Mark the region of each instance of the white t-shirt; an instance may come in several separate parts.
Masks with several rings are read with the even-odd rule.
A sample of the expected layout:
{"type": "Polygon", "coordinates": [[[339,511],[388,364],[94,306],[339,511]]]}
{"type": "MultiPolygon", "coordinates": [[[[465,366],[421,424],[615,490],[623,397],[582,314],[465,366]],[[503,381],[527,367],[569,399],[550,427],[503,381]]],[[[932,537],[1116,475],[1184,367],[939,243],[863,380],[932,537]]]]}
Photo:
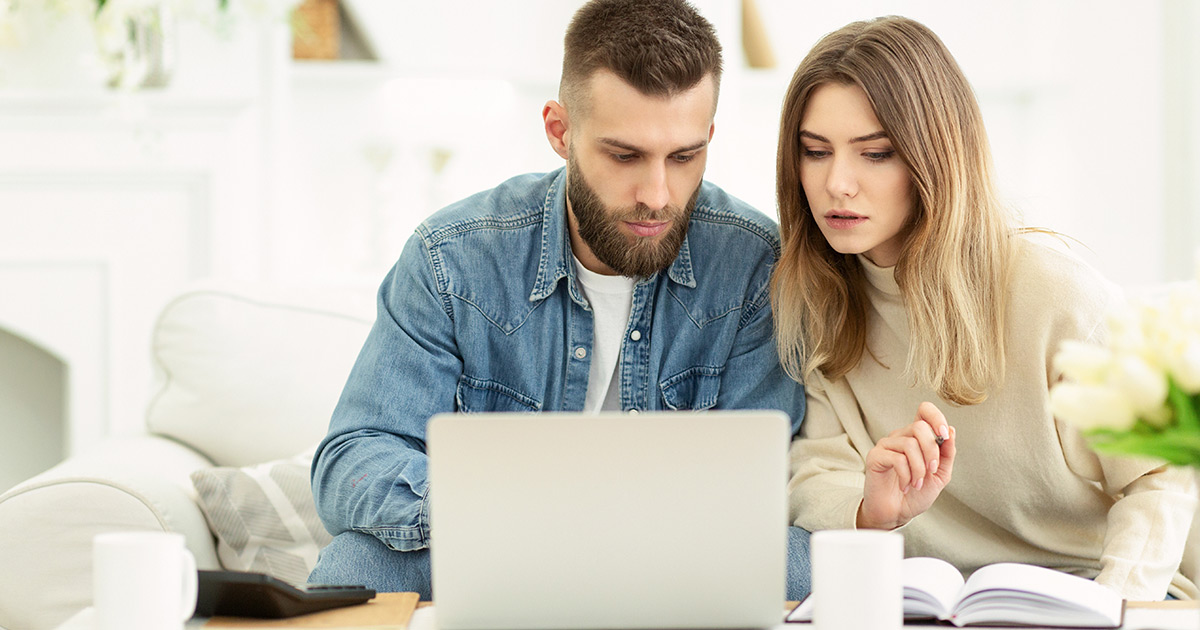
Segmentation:
{"type": "Polygon", "coordinates": [[[637,280],[626,276],[613,276],[598,274],[587,269],[575,258],[575,269],[583,291],[592,309],[594,321],[594,337],[587,392],[583,411],[592,413],[604,410],[621,410],[619,378],[614,378],[620,356],[621,347],[631,311],[633,290],[637,280]]]}

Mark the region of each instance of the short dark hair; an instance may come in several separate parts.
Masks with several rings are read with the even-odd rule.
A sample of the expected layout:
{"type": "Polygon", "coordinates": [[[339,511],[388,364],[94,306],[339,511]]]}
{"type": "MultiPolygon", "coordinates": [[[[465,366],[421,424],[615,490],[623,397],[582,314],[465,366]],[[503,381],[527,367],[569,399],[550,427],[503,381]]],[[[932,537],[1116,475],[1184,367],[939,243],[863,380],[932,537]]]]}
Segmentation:
{"type": "Polygon", "coordinates": [[[711,73],[714,84],[714,106],[722,69],[721,47],[714,28],[694,7],[684,0],[591,0],[576,12],[566,32],[559,98],[568,109],[585,110],[587,82],[597,70],[608,70],[643,94],[654,96],[670,96],[690,89],[711,73]]]}

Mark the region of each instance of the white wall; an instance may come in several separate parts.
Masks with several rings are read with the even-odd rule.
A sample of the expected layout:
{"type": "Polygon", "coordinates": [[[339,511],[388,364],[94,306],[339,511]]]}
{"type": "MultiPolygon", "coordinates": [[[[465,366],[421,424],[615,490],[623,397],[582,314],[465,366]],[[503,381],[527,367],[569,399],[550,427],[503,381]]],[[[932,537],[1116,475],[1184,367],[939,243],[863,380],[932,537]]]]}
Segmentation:
{"type": "MultiPolygon", "coordinates": [[[[1115,0],[1018,0],[1002,3],[963,3],[952,0],[862,0],[840,3],[799,3],[792,0],[758,0],[779,65],[775,70],[746,70],[741,57],[737,3],[730,0],[697,3],[716,23],[726,48],[728,66],[707,177],[768,212],[774,213],[774,160],[780,102],[792,70],[818,37],[852,20],[899,13],[921,20],[939,33],[960,62],[979,96],[991,137],[1002,192],[1026,224],[1052,228],[1082,241],[1079,251],[1117,284],[1133,287],[1189,276],[1193,252],[1200,243],[1200,200],[1192,174],[1200,171],[1196,150],[1198,63],[1193,34],[1200,24],[1195,3],[1167,0],[1132,4],[1115,0]]],[[[523,0],[499,5],[487,2],[390,3],[387,10],[368,0],[350,0],[381,24],[399,24],[388,47],[389,63],[365,67],[299,66],[293,77],[294,196],[296,216],[288,269],[380,273],[393,259],[413,226],[425,215],[448,202],[494,184],[509,174],[558,167],[540,128],[540,106],[556,92],[561,28],[578,2],[523,0]],[[369,155],[391,156],[381,168],[369,155]],[[437,173],[429,164],[445,161],[437,173]]]]}

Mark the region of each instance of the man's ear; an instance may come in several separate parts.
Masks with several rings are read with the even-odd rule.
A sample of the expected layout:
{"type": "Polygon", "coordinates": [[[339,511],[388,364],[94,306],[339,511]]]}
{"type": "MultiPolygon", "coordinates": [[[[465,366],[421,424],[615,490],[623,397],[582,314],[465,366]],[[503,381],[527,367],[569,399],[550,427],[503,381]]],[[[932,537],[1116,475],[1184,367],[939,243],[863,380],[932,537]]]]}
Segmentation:
{"type": "Polygon", "coordinates": [[[568,144],[569,120],[566,109],[563,105],[556,101],[550,99],[543,108],[543,116],[545,132],[550,145],[558,155],[564,159],[568,158],[568,144]]]}

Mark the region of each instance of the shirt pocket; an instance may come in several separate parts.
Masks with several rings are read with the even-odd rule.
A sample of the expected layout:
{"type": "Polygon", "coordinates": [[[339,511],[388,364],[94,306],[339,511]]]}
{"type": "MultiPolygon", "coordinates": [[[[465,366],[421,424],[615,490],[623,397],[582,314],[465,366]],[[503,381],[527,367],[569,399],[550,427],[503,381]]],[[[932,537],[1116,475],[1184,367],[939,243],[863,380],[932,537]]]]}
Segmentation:
{"type": "Polygon", "coordinates": [[[477,412],[528,412],[541,411],[541,402],[511,387],[493,380],[478,379],[464,374],[460,377],[456,391],[457,411],[470,413],[477,412]]]}
{"type": "Polygon", "coordinates": [[[723,368],[703,366],[696,366],[688,369],[660,383],[660,388],[664,403],[670,410],[704,410],[713,408],[717,404],[723,368]]]}

